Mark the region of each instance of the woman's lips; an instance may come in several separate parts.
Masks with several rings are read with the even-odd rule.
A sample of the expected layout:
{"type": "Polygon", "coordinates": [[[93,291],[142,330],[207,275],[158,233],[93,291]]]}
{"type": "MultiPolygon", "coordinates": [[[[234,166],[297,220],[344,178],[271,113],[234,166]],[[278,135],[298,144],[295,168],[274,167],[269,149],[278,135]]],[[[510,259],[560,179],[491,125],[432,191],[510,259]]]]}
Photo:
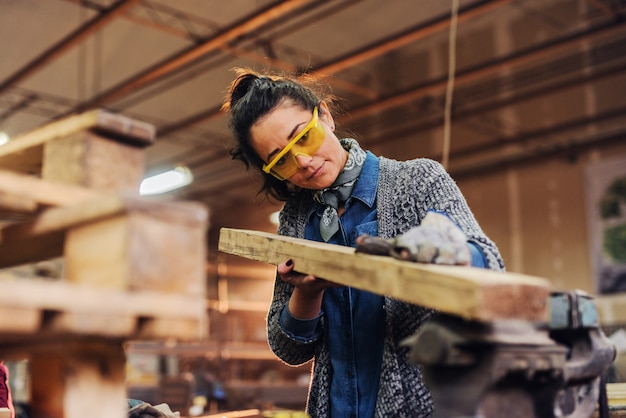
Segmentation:
{"type": "Polygon", "coordinates": [[[315,178],[315,177],[319,177],[322,173],[323,171],[324,163],[321,164],[323,165],[321,165],[313,172],[309,178],[309,180],[315,178]]]}

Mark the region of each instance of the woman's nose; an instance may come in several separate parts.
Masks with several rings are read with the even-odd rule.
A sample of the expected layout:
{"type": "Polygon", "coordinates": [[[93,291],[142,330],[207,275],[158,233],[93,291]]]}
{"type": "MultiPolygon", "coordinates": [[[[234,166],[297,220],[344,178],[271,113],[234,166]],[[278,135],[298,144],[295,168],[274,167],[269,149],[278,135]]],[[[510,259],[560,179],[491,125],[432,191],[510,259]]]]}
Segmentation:
{"type": "Polygon", "coordinates": [[[304,168],[308,167],[311,163],[313,157],[303,153],[296,153],[295,156],[296,162],[299,168],[304,168]]]}

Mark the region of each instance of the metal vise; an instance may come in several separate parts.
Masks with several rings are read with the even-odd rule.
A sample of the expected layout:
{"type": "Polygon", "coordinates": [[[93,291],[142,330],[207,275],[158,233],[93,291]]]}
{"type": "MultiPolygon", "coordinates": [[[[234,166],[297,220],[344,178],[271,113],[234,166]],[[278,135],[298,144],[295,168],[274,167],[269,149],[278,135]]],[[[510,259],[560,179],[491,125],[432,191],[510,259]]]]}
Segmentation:
{"type": "Polygon", "coordinates": [[[425,381],[431,392],[435,403],[435,417],[452,418],[590,418],[596,410],[601,386],[601,377],[615,358],[616,350],[600,329],[596,309],[589,295],[577,291],[552,293],[550,300],[551,317],[549,324],[534,324],[524,321],[511,320],[482,323],[442,314],[425,324],[417,334],[404,341],[410,348],[409,358],[414,363],[421,364],[425,381]]]}

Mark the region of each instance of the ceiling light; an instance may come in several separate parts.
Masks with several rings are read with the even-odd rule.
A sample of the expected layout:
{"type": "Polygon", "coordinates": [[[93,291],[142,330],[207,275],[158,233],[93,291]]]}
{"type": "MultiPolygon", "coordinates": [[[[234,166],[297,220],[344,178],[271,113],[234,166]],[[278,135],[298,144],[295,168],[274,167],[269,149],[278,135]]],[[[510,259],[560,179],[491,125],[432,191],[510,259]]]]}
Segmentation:
{"type": "Polygon", "coordinates": [[[4,145],[4,144],[8,143],[10,138],[8,134],[4,132],[0,131],[0,146],[4,145]]]}
{"type": "Polygon", "coordinates": [[[140,188],[140,195],[147,195],[162,194],[185,186],[189,184],[193,181],[193,176],[190,170],[186,167],[179,166],[175,168],[150,177],[145,178],[142,182],[140,188]]]}

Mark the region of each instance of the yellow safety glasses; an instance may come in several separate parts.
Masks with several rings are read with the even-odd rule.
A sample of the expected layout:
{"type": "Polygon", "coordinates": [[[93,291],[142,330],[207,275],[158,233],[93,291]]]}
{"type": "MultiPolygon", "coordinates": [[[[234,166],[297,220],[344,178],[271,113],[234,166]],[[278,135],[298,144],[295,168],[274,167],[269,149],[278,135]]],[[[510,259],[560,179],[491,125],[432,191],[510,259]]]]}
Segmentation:
{"type": "Polygon", "coordinates": [[[325,138],[325,132],[323,126],[319,125],[318,110],[316,106],[313,111],[313,117],[306,127],[289,142],[269,163],[263,166],[263,171],[272,175],[280,180],[285,180],[294,175],[300,168],[295,157],[300,156],[311,157],[319,149],[325,138]]]}

